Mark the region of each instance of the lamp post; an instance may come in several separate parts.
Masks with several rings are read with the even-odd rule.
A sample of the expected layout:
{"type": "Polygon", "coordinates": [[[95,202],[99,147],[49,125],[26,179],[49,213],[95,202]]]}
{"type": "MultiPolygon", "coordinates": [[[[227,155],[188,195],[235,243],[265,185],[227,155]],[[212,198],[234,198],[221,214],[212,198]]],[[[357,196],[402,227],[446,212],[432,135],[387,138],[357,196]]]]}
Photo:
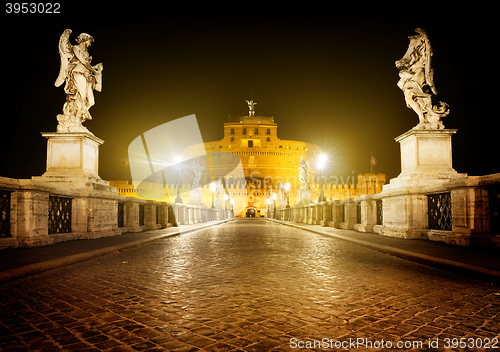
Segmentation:
{"type": "Polygon", "coordinates": [[[317,163],[317,167],[320,172],[320,179],[319,184],[320,190],[320,195],[318,200],[318,204],[325,201],[324,192],[324,183],[322,186],[321,181],[321,174],[323,174],[327,164],[328,158],[326,154],[320,154],[318,157],[317,163]]]}
{"type": "Polygon", "coordinates": [[[273,218],[277,219],[276,212],[277,212],[276,209],[276,204],[277,194],[275,193],[273,193],[272,196],[273,213],[273,218]]]}

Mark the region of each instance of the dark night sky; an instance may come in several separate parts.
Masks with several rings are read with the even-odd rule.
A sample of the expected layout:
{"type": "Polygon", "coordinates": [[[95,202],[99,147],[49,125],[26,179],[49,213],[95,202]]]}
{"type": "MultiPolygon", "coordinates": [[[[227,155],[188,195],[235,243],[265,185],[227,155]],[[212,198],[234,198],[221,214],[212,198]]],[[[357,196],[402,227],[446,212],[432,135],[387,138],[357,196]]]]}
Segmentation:
{"type": "Polygon", "coordinates": [[[491,124],[494,115],[486,111],[483,89],[487,50],[483,28],[476,23],[482,19],[474,11],[466,10],[467,15],[454,13],[439,20],[437,12],[428,19],[405,15],[403,10],[357,13],[330,8],[213,7],[209,9],[163,9],[152,12],[135,8],[106,11],[86,5],[84,17],[63,3],[60,15],[3,15],[2,30],[3,81],[7,91],[3,98],[0,146],[0,176],[22,178],[40,175],[45,171],[46,141],[39,132],[54,132],[65,98],[63,87],[55,88],[54,83],[59,71],[58,39],[65,28],[72,29],[72,44],[80,32],[90,33],[96,40],[89,49],[93,64],[103,62],[103,91],[95,93],[96,104],[90,111],[94,119],[83,124],[105,142],[100,149],[100,177],[108,180],[129,178],[125,165],[129,143],[140,134],[163,123],[191,114],[196,114],[204,141],[222,139],[224,123],[229,115],[246,114],[252,86],[257,115],[275,116],[279,138],[305,141],[317,144],[330,154],[332,173],[347,176],[370,171],[370,149],[378,160],[373,171],[384,173],[391,179],[400,173],[399,145],[393,139],[417,124],[418,116],[406,107],[402,91],[396,86],[399,76],[393,63],[404,55],[416,26],[428,32],[433,49],[434,79],[439,95],[433,98],[436,105],[440,99],[450,105],[451,114],[443,119],[446,128],[458,128],[453,138],[454,167],[459,172],[478,175],[500,172],[495,128],[491,124]]]}

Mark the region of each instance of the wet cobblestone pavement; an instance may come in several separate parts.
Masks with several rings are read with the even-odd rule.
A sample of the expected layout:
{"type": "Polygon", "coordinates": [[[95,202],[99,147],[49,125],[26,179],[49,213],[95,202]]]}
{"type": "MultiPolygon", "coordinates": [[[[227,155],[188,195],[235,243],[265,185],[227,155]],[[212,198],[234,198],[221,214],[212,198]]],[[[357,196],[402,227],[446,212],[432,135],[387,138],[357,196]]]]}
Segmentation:
{"type": "Polygon", "coordinates": [[[479,350],[477,345],[500,348],[500,288],[394,257],[346,242],[258,219],[243,219],[197,232],[155,241],[141,246],[20,280],[0,286],[0,351],[197,351],[245,351],[334,350],[338,347],[348,350],[386,350],[390,341],[393,351],[426,350],[429,340],[440,344],[433,351],[479,350]],[[352,345],[356,339],[370,340],[373,346],[366,344],[352,345]],[[407,344],[398,349],[397,340],[407,344]]]}

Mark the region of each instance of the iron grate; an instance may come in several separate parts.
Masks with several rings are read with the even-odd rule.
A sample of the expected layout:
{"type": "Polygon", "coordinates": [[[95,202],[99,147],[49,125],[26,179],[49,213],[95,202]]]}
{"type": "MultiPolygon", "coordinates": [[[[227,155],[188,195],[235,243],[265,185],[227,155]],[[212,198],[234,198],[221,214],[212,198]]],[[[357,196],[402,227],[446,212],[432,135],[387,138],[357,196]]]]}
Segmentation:
{"type": "Polygon", "coordinates": [[[376,200],[376,204],[377,220],[377,225],[382,225],[383,223],[383,204],[381,199],[377,199],[379,200],[376,200]]]}
{"type": "Polygon", "coordinates": [[[118,227],[124,227],[124,203],[120,203],[119,201],[117,209],[118,227]]]}
{"type": "Polygon", "coordinates": [[[9,191],[0,190],[0,238],[11,237],[10,220],[10,208],[11,192],[9,191]]]}
{"type": "Polygon", "coordinates": [[[448,193],[444,193],[428,195],[428,215],[429,227],[430,229],[450,231],[452,230],[451,196],[449,192],[448,193]]]}
{"type": "Polygon", "coordinates": [[[63,233],[67,233],[71,232],[72,199],[68,198],[53,196],[49,196],[48,233],[50,234],[63,233]]]}
{"type": "Polygon", "coordinates": [[[141,204],[139,206],[139,226],[144,226],[144,206],[145,205],[141,204]]]}

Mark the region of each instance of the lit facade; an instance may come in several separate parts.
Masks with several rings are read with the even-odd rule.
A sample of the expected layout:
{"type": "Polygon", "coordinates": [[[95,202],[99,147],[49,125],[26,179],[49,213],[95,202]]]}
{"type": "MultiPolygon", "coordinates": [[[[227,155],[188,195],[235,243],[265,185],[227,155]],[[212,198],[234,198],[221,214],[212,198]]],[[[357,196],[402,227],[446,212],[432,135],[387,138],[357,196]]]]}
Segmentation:
{"type": "MultiPolygon", "coordinates": [[[[228,122],[224,124],[224,135],[222,139],[191,146],[184,150],[183,159],[189,159],[206,153],[209,157],[210,165],[205,165],[199,185],[203,192],[203,202],[211,207],[213,195],[210,185],[214,177],[224,176],[226,189],[230,197],[239,200],[235,203],[247,205],[244,209],[237,209],[239,216],[245,216],[247,208],[255,208],[257,216],[264,213],[267,206],[266,201],[279,194],[279,183],[289,183],[290,188],[285,196],[288,204],[292,206],[298,201],[299,175],[299,162],[302,157],[310,162],[308,177],[312,194],[312,201],[319,201],[321,186],[326,200],[336,200],[355,197],[364,194],[380,193],[385,182],[385,174],[374,174],[358,175],[357,183],[354,185],[354,176],[351,183],[343,184],[329,180],[320,186],[318,182],[319,178],[314,176],[314,165],[322,151],[320,146],[301,141],[278,139],[277,125],[273,117],[255,116],[251,109],[249,116],[228,117],[228,122]],[[235,165],[229,159],[234,160],[235,155],[242,165],[245,176],[238,179],[228,175],[235,165]]],[[[168,199],[173,203],[178,187],[183,195],[189,195],[190,179],[183,184],[174,184],[166,185],[165,190],[168,199]]],[[[142,196],[136,194],[132,183],[124,181],[111,181],[110,185],[117,187],[119,194],[127,196],[142,196]]],[[[275,207],[279,206],[279,197],[274,197],[275,207]]],[[[162,185],[154,184],[152,188],[162,187],[162,185]]],[[[183,202],[188,202],[187,197],[183,202]]]]}

